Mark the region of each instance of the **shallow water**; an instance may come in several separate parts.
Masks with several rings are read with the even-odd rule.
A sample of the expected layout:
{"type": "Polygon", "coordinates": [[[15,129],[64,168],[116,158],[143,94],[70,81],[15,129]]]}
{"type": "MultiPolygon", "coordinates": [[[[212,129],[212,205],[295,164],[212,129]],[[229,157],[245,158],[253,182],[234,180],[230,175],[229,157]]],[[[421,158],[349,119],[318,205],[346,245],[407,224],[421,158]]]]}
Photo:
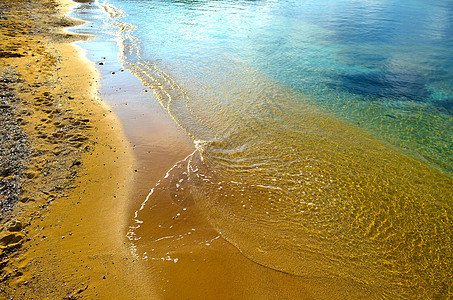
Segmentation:
{"type": "MultiPolygon", "coordinates": [[[[221,126],[227,127],[236,121],[238,110],[243,118],[250,117],[243,109],[248,106],[227,105],[234,99],[247,97],[248,89],[257,92],[270,89],[269,85],[276,84],[292,92],[300,92],[304,97],[291,97],[288,109],[296,109],[300,101],[311,102],[351,124],[357,124],[371,134],[450,174],[452,170],[452,130],[453,68],[452,1],[405,1],[368,2],[330,1],[162,1],[112,1],[111,3],[123,9],[125,16],[114,21],[119,26],[123,26],[125,60],[132,63],[140,62],[157,67],[171,76],[191,95],[190,105],[203,107],[193,113],[206,121],[217,122],[217,115],[203,111],[208,107],[215,111],[221,110],[226,120],[221,126]],[[270,82],[263,82],[262,78],[254,78],[256,72],[270,82]]],[[[274,107],[260,99],[248,99],[253,106],[266,105],[260,113],[266,113],[274,107]]],[[[289,123],[284,118],[281,123],[289,123]]]]}
{"type": "Polygon", "coordinates": [[[194,141],[197,150],[185,160],[178,163],[154,188],[136,215],[136,224],[129,233],[145,259],[182,263],[183,249],[208,246],[221,237],[235,246],[248,258],[263,266],[302,278],[328,278],[335,282],[352,282],[370,298],[447,298],[452,296],[453,226],[452,216],[453,128],[452,124],[453,41],[452,36],[453,4],[450,0],[431,3],[419,1],[365,1],[175,1],[165,0],[151,1],[111,0],[99,4],[107,13],[103,18],[107,30],[117,36],[122,64],[152,89],[159,102],[194,141]],[[213,227],[181,225],[195,215],[213,227]],[[194,234],[200,228],[206,232],[201,235],[194,234]]]}

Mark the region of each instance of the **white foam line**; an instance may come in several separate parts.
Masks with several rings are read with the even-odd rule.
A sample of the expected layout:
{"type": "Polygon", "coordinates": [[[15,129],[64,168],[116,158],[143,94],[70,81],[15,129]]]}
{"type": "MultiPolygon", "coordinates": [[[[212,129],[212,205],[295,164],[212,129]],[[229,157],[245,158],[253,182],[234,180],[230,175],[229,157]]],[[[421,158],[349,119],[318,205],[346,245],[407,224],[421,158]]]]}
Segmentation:
{"type": "Polygon", "coordinates": [[[156,242],[166,239],[170,239],[175,237],[173,236],[167,236],[165,237],[164,237],[154,240],[154,242],[156,242]]]}
{"type": "MultiPolygon", "coordinates": [[[[141,205],[141,206],[134,214],[134,218],[137,222],[138,217],[138,213],[143,210],[146,204],[149,200],[154,191],[155,188],[160,185],[161,181],[160,179],[155,186],[155,187],[151,189],[147,196],[141,205]]],[[[179,163],[180,163],[187,160],[192,156],[194,155],[197,150],[195,150],[184,159],[176,163],[167,171],[165,177],[164,175],[164,179],[167,179],[170,175],[171,171],[177,167],[179,163]]]]}

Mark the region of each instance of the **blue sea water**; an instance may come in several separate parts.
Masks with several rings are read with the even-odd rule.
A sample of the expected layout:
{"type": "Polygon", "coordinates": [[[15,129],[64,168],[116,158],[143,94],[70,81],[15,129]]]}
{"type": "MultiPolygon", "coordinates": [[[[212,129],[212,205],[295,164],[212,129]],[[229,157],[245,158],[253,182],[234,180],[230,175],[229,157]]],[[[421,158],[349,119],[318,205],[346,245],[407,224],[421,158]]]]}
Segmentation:
{"type": "MultiPolygon", "coordinates": [[[[304,278],[334,278],[351,280],[368,291],[369,298],[452,298],[453,242],[453,118],[453,0],[434,1],[258,0],[110,0],[96,2],[104,11],[104,30],[117,39],[121,63],[154,91],[155,97],[181,127],[193,138],[197,151],[168,173],[153,190],[140,210],[153,210],[149,206],[171,191],[174,202],[186,209],[196,205],[223,237],[255,262],[276,270],[304,278]]],[[[152,244],[153,251],[165,253],[183,245],[165,238],[167,245],[152,244]]],[[[146,240],[141,230],[147,223],[139,210],[135,235],[146,240]]]]}
{"type": "Polygon", "coordinates": [[[290,0],[286,1],[108,1],[125,12],[125,16],[119,20],[135,26],[124,46],[133,48],[126,55],[126,60],[146,60],[159,66],[186,89],[192,84],[204,86],[195,92],[209,98],[216,97],[215,103],[226,101],[218,90],[223,81],[229,81],[223,86],[247,84],[241,81],[253,81],[247,73],[258,72],[274,83],[300,93],[302,97],[293,101],[309,101],[368,132],[381,140],[393,145],[451,175],[453,171],[453,129],[452,125],[453,101],[453,1],[301,1],[290,0]]]}

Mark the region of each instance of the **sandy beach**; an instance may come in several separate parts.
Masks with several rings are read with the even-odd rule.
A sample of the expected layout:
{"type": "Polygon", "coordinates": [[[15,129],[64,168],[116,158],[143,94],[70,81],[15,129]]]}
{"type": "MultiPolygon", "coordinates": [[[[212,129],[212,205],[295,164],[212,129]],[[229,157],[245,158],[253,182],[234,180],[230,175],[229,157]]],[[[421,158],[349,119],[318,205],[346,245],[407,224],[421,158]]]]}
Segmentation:
{"type": "Polygon", "coordinates": [[[120,122],[110,109],[96,97],[98,75],[92,63],[85,60],[80,50],[69,43],[84,37],[64,33],[63,28],[79,23],[64,16],[72,4],[68,2],[42,1],[1,1],[1,40],[0,63],[1,68],[2,132],[8,127],[11,137],[2,134],[9,144],[3,143],[1,184],[2,192],[0,247],[1,254],[0,297],[7,299],[68,299],[87,298],[126,299],[138,294],[146,298],[150,296],[145,277],[140,271],[140,265],[131,255],[124,242],[125,223],[124,214],[133,173],[134,161],[129,143],[125,139],[120,122]]]}
{"type": "MultiPolygon", "coordinates": [[[[204,147],[184,126],[191,114],[178,114],[178,108],[199,108],[203,115],[215,112],[216,106],[207,101],[177,102],[188,99],[191,90],[203,89],[204,80],[193,72],[184,89],[166,72],[149,71],[154,65],[146,61],[133,67],[125,58],[120,36],[104,32],[108,9],[89,0],[0,0],[0,299],[380,299],[407,287],[410,293],[431,293],[431,287],[439,297],[451,295],[451,270],[444,259],[451,251],[451,204],[445,200],[451,197],[451,178],[343,123],[324,112],[302,118],[297,111],[279,109],[291,118],[301,121],[289,129],[287,138],[278,124],[242,123],[246,136],[223,146],[214,142],[204,147]],[[313,225],[313,239],[293,241],[296,228],[298,232],[306,232],[301,226],[285,228],[284,220],[299,225],[305,211],[300,209],[303,197],[295,192],[313,186],[313,201],[306,204],[307,228],[313,225]],[[307,173],[332,178],[331,186],[321,193],[322,183],[305,186],[296,180],[309,165],[299,159],[318,155],[313,161],[320,161],[307,173]],[[280,190],[290,189],[284,185],[284,175],[291,178],[295,201],[293,207],[273,202],[274,192],[280,203],[280,190]],[[240,169],[239,182],[229,173],[217,180],[216,177],[198,178],[198,174],[240,169]],[[338,199],[357,200],[362,201],[355,212],[353,200],[338,207],[331,203],[330,191],[338,199]],[[290,129],[321,129],[303,140],[290,129]],[[257,167],[269,156],[278,168],[269,168],[269,175],[257,167]],[[252,169],[241,147],[249,141],[252,152],[248,153],[257,163],[252,169]],[[244,246],[228,236],[229,223],[233,224],[231,236],[244,236],[244,246]],[[263,153],[291,141],[283,152],[263,153]],[[212,170],[203,170],[212,155],[212,170]],[[264,143],[248,139],[263,136],[264,143]],[[230,218],[215,218],[215,211],[230,218]],[[414,246],[416,232],[422,242],[414,246]],[[326,200],[327,205],[315,205],[318,200],[326,200]],[[294,166],[294,169],[279,169],[282,165],[294,166]],[[286,213],[294,208],[294,220],[286,213]],[[269,128],[267,141],[263,128],[269,128]],[[353,241],[338,249],[342,242],[353,241]],[[318,242],[321,248],[309,248],[318,242]],[[420,247],[420,254],[411,250],[420,247]],[[263,178],[270,178],[267,186],[263,178]]],[[[242,86],[229,88],[253,91],[257,82],[266,83],[269,78],[257,72],[243,78],[242,86]]],[[[275,85],[264,98],[277,101],[278,95],[289,95],[287,91],[275,85]]],[[[134,27],[119,20],[107,30],[126,30],[134,27]]],[[[261,98],[261,91],[248,93],[243,103],[261,98]]],[[[168,66],[174,73],[178,68],[191,67],[176,63],[168,66]]],[[[237,115],[219,114],[219,118],[235,118],[237,115]]],[[[221,128],[221,120],[210,125],[221,128]]],[[[229,87],[218,85],[219,92],[229,87]]],[[[220,70],[228,83],[230,78],[220,70]]]]}
{"type": "MultiPolygon", "coordinates": [[[[150,92],[145,90],[138,79],[132,83],[130,78],[123,84],[136,96],[135,105],[121,102],[112,108],[105,104],[104,99],[116,98],[122,82],[117,59],[101,58],[96,70],[95,63],[85,59],[82,50],[70,43],[89,37],[66,33],[63,29],[80,23],[65,16],[73,4],[68,1],[39,0],[22,2],[2,1],[1,93],[3,102],[9,100],[8,105],[10,123],[16,126],[18,139],[14,142],[18,151],[9,154],[10,164],[16,166],[13,173],[0,177],[3,188],[2,203],[0,298],[11,299],[178,299],[183,295],[196,299],[208,297],[269,299],[277,297],[311,299],[324,295],[340,294],[338,290],[329,288],[331,280],[317,279],[317,286],[312,288],[313,279],[304,279],[270,269],[247,258],[235,247],[220,237],[196,208],[189,209],[190,217],[180,224],[177,230],[198,230],[191,244],[174,252],[182,258],[178,263],[164,259],[156,261],[135,256],[126,237],[129,226],[134,224],[133,216],[151,189],[174,164],[193,151],[192,141],[173,121],[157,101],[149,101],[150,92]],[[100,71],[108,83],[103,88],[99,87],[100,71]],[[108,81],[116,71],[114,83],[108,81]],[[128,122],[121,123],[117,115],[128,122]],[[100,89],[103,100],[97,97],[100,89]]],[[[171,234],[171,230],[162,233],[158,222],[165,222],[183,208],[164,195],[158,212],[160,216],[155,225],[148,224],[148,228],[157,228],[147,234],[171,234]]],[[[343,293],[351,292],[346,288],[343,293]]]]}

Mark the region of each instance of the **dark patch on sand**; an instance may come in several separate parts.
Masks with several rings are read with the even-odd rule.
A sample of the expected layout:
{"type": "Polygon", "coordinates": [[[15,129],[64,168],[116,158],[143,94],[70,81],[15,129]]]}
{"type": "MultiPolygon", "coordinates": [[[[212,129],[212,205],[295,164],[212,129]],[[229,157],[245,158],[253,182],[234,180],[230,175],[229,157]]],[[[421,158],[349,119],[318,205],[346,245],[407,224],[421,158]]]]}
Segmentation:
{"type": "Polygon", "coordinates": [[[0,51],[0,58],[5,58],[16,57],[20,57],[25,56],[19,53],[10,52],[4,51],[0,51]]]}
{"type": "Polygon", "coordinates": [[[15,109],[21,100],[15,96],[12,90],[11,85],[19,81],[19,77],[10,71],[5,70],[0,75],[0,159],[0,219],[19,201],[22,189],[24,171],[31,152],[28,138],[23,132],[19,124],[20,120],[15,109]]]}
{"type": "Polygon", "coordinates": [[[386,71],[382,72],[374,72],[354,74],[345,74],[332,79],[331,85],[338,88],[338,87],[345,88],[352,93],[369,97],[393,99],[403,100],[422,101],[422,102],[429,98],[430,94],[426,87],[427,81],[425,77],[419,74],[407,72],[395,72],[386,71]]]}
{"type": "Polygon", "coordinates": [[[15,294],[14,282],[27,282],[23,277],[25,265],[15,259],[28,247],[33,235],[28,234],[28,227],[34,219],[43,218],[45,210],[53,201],[66,198],[68,192],[74,185],[81,167],[81,154],[92,150],[94,143],[87,132],[92,128],[90,119],[71,110],[67,104],[71,101],[84,102],[82,98],[62,89],[61,85],[62,79],[59,74],[61,59],[53,47],[47,46],[53,43],[65,43],[79,37],[63,32],[60,28],[74,25],[78,22],[57,15],[57,2],[52,0],[32,1],[14,1],[0,0],[0,39],[2,44],[0,52],[0,285],[0,297],[19,299],[24,297],[15,294]],[[5,287],[12,287],[8,292],[5,287]]]}

